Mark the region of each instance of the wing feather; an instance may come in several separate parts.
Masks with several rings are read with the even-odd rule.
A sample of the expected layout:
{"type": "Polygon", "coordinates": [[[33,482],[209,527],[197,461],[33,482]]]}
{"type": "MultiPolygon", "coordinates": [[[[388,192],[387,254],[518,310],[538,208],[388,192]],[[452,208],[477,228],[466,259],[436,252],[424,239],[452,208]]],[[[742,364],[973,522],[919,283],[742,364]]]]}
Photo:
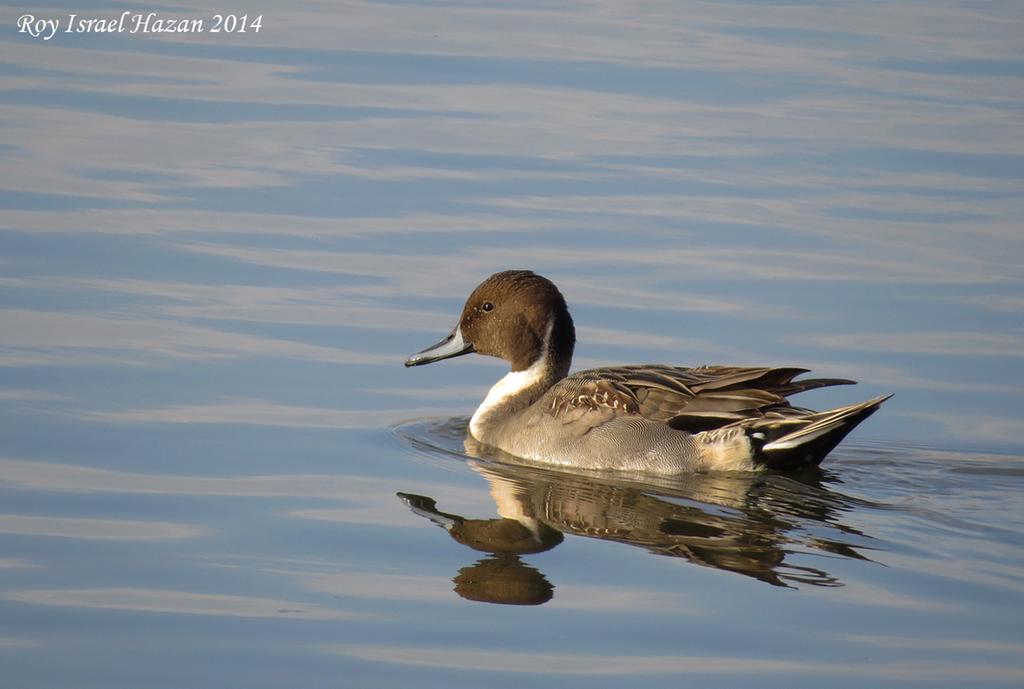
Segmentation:
{"type": "Polygon", "coordinates": [[[847,379],[793,379],[809,370],[795,367],[750,367],[714,365],[690,368],[661,365],[635,365],[592,369],[578,372],[562,380],[553,388],[549,412],[557,416],[574,415],[573,411],[600,410],[613,416],[634,415],[665,423],[675,428],[696,432],[713,429],[748,419],[773,419],[783,424],[807,410],[791,406],[786,397],[803,391],[834,385],[853,384],[847,379]]]}

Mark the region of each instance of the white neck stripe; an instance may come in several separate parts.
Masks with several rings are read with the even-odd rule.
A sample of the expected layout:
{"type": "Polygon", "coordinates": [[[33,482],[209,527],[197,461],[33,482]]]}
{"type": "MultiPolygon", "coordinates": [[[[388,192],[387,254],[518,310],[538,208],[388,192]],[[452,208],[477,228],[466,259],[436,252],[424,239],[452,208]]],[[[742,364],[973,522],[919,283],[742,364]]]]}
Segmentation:
{"type": "Polygon", "coordinates": [[[554,326],[554,316],[547,324],[540,357],[532,363],[528,369],[521,371],[513,371],[509,373],[492,386],[487,395],[474,414],[470,422],[470,430],[473,436],[479,439],[484,419],[491,411],[502,406],[526,390],[532,387],[542,380],[548,367],[551,354],[550,349],[550,343],[554,326]]]}

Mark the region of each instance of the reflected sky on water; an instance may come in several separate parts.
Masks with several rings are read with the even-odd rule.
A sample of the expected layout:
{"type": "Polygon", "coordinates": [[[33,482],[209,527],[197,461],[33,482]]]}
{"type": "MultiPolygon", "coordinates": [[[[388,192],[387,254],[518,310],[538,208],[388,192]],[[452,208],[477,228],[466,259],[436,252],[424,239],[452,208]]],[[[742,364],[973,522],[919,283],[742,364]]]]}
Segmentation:
{"type": "Polygon", "coordinates": [[[1024,434],[1024,206],[1024,15],[1016,3],[364,2],[277,4],[256,0],[234,10],[263,18],[259,33],[63,33],[68,14],[116,18],[123,10],[205,20],[232,8],[61,5],[1,8],[0,258],[0,662],[6,677],[23,687],[405,686],[643,684],[674,687],[683,676],[713,687],[766,686],[1013,686],[1020,685],[1024,434]],[[467,292],[489,273],[529,267],[553,279],[565,293],[579,330],[575,367],[644,362],[802,365],[861,385],[807,393],[798,403],[820,408],[896,393],[812,476],[696,476],[669,485],[516,466],[463,443],[463,422],[504,369],[497,361],[474,357],[409,371],[401,361],[450,330],[467,292]],[[24,13],[63,22],[49,42],[17,32],[24,13]]]}

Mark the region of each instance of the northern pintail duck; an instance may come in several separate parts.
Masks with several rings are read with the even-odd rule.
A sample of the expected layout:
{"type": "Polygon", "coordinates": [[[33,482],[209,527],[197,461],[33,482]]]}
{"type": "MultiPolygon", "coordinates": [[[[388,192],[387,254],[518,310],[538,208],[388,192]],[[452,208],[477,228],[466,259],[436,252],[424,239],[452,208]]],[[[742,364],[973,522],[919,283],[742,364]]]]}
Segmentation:
{"type": "Polygon", "coordinates": [[[889,395],[822,412],[791,406],[786,396],[812,389],[855,382],[843,379],[793,379],[807,369],[770,367],[637,365],[591,369],[568,375],[575,343],[575,329],[564,298],[552,282],[527,270],[497,272],[478,286],[468,298],[457,325],[443,341],[410,357],[404,365],[415,366],[474,352],[506,359],[512,371],[496,383],[471,418],[468,431],[480,442],[528,460],[576,468],[671,474],[708,470],[755,470],[765,467],[790,468],[817,464],[858,424],[873,413],[889,395]]]}

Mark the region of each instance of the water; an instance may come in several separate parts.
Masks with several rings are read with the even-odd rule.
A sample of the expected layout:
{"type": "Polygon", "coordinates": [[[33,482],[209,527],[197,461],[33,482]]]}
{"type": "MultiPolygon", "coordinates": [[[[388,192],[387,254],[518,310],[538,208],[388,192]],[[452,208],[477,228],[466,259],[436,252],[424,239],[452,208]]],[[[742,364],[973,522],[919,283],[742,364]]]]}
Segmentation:
{"type": "MultiPolygon", "coordinates": [[[[49,42],[16,32],[22,8],[4,7],[0,217],[0,687],[596,686],[1020,686],[1024,678],[1024,442],[1024,297],[1021,13],[1015,3],[581,4],[380,3],[278,6],[256,1],[238,10],[265,17],[260,31],[243,34],[55,34],[49,42]],[[491,271],[532,267],[563,288],[579,329],[576,367],[637,362],[801,365],[860,385],[809,392],[798,403],[821,408],[896,393],[813,473],[696,476],[672,479],[572,474],[522,464],[465,440],[466,417],[504,370],[499,362],[471,357],[406,371],[402,359],[447,334],[468,291],[491,271]]],[[[30,12],[41,18],[120,15],[71,6],[30,12]]],[[[178,3],[174,17],[211,17],[210,9],[178,3]]]]}

